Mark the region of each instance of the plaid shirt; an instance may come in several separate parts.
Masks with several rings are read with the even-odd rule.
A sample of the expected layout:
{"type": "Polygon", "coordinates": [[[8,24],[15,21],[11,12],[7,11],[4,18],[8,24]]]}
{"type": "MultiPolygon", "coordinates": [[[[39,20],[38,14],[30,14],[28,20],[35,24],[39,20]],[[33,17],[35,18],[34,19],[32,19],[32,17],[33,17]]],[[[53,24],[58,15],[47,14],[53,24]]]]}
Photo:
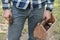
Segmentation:
{"type": "Polygon", "coordinates": [[[54,0],[2,0],[2,5],[3,9],[7,9],[11,7],[11,2],[12,2],[14,6],[14,3],[16,7],[20,9],[26,9],[28,6],[30,2],[32,8],[36,7],[41,8],[46,4],[47,6],[46,5],[46,10],[48,10],[52,11],[53,8],[54,0]]]}

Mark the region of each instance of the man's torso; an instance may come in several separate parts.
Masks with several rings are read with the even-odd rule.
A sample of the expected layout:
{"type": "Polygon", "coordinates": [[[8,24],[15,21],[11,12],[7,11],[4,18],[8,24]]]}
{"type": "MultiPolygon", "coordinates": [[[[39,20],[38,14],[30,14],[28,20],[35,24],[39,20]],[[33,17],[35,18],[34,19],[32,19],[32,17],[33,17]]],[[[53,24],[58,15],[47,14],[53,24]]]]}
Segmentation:
{"type": "Polygon", "coordinates": [[[45,6],[46,0],[12,0],[14,6],[15,6],[20,9],[26,9],[28,6],[30,2],[31,6],[33,6],[33,8],[37,8],[35,7],[40,8],[43,6],[45,6]]]}

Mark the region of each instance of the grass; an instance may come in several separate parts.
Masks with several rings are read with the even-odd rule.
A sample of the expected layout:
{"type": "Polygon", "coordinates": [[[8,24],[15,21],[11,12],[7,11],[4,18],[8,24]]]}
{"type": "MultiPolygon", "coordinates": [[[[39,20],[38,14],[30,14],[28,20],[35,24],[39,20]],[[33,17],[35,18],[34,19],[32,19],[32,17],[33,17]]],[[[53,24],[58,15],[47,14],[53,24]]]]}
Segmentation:
{"type": "Polygon", "coordinates": [[[5,40],[4,36],[5,36],[6,33],[0,33],[0,40],[5,40]]]}
{"type": "Polygon", "coordinates": [[[60,33],[60,0],[55,0],[55,3],[53,13],[57,20],[55,32],[60,33]]]}
{"type": "Polygon", "coordinates": [[[55,29],[54,34],[55,34],[57,39],[60,40],[60,0],[55,0],[54,8],[53,13],[54,17],[55,16],[57,20],[55,27],[55,28],[54,31],[55,29]]]}
{"type": "MultiPolygon", "coordinates": [[[[2,16],[2,7],[1,5],[0,7],[0,16],[2,16]]],[[[1,4],[1,3],[0,1],[0,6],[1,4]]]]}

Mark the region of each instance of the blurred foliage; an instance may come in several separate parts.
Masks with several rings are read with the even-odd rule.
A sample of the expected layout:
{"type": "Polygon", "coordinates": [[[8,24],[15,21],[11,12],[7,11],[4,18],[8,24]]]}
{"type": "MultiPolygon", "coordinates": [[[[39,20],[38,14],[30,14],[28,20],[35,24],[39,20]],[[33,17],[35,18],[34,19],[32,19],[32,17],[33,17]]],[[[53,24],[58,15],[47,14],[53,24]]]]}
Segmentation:
{"type": "Polygon", "coordinates": [[[0,23],[5,23],[6,22],[4,18],[2,16],[2,5],[1,0],[0,1],[0,23]]]}
{"type": "Polygon", "coordinates": [[[5,39],[6,33],[0,33],[0,40],[7,40],[5,39]],[[3,37],[4,35],[4,39],[3,37]]]}
{"type": "Polygon", "coordinates": [[[0,1],[0,16],[2,15],[2,6],[1,5],[2,5],[0,1]]]}
{"type": "Polygon", "coordinates": [[[54,8],[53,13],[53,14],[56,18],[57,20],[56,24],[56,28],[54,32],[57,34],[60,34],[60,0],[55,0],[54,8]]]}

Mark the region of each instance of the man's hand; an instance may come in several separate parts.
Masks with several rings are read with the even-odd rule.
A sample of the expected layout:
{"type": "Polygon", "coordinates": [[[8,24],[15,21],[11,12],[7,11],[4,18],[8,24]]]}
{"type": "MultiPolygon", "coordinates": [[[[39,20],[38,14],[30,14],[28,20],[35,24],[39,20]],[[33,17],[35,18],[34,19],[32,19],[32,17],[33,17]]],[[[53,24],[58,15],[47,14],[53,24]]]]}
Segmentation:
{"type": "Polygon", "coordinates": [[[10,9],[6,9],[4,10],[3,11],[3,16],[8,22],[9,20],[9,18],[12,17],[12,13],[10,9]]]}
{"type": "Polygon", "coordinates": [[[45,19],[47,22],[51,17],[51,12],[47,10],[44,12],[43,19],[45,19]]]}

